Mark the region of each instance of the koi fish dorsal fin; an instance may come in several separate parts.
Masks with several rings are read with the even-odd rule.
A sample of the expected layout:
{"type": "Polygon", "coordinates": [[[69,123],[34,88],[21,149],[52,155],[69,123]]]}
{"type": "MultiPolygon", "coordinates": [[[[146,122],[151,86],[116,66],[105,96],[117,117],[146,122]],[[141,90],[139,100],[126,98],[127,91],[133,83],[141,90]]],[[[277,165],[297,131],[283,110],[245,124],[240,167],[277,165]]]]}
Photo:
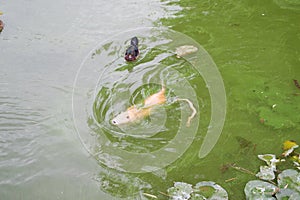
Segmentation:
{"type": "Polygon", "coordinates": [[[161,84],[162,87],[161,90],[164,94],[166,89],[165,86],[165,85],[162,79],[161,84]]]}

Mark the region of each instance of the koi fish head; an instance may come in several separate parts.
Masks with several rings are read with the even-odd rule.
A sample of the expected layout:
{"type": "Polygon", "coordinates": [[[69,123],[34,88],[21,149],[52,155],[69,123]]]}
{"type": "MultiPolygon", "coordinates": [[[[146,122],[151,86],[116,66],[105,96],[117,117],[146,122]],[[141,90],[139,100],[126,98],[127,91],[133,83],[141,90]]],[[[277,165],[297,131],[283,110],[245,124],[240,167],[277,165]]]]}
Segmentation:
{"type": "Polygon", "coordinates": [[[111,121],[112,124],[115,125],[119,125],[126,124],[132,121],[132,119],[131,119],[129,114],[128,111],[124,111],[126,112],[123,112],[114,117],[111,121]]]}
{"type": "Polygon", "coordinates": [[[111,121],[112,124],[115,125],[121,125],[133,122],[136,122],[145,117],[149,115],[150,115],[151,110],[151,106],[150,108],[144,108],[140,109],[135,106],[131,106],[125,111],[119,114],[114,118],[111,121]]]}

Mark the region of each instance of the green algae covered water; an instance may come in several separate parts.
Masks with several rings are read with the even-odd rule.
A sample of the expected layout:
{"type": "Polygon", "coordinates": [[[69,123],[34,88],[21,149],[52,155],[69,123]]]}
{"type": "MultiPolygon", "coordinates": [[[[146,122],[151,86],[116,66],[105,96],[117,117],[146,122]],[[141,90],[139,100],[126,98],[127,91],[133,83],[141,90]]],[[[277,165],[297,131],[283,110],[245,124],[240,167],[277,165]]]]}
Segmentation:
{"type": "Polygon", "coordinates": [[[273,153],[280,155],[282,143],[286,140],[293,139],[299,142],[300,136],[300,105],[299,90],[293,80],[300,80],[300,28],[298,20],[300,18],[299,1],[181,1],[174,3],[181,5],[184,9],[179,13],[177,18],[163,20],[163,24],[171,27],[175,30],[187,34],[198,42],[210,53],[222,75],[227,96],[227,114],[224,128],[221,136],[212,152],[202,161],[193,155],[193,150],[188,151],[186,157],[176,163],[178,168],[170,174],[181,174],[181,180],[194,183],[200,180],[212,180],[223,186],[228,191],[230,199],[244,199],[243,189],[245,184],[248,180],[256,178],[233,170],[225,170],[225,163],[235,163],[252,171],[256,172],[261,163],[257,158],[257,154],[273,153]],[[231,178],[235,180],[226,182],[231,178]]]}

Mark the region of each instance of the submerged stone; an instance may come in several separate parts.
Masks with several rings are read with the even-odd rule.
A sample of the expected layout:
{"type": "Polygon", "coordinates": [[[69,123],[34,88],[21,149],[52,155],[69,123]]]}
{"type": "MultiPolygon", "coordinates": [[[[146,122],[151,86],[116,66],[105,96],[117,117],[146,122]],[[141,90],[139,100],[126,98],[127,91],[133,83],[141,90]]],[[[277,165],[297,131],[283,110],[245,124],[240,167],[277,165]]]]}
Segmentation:
{"type": "Polygon", "coordinates": [[[198,51],[198,48],[194,46],[190,45],[182,45],[184,46],[177,47],[176,50],[176,57],[179,58],[189,54],[194,53],[198,51]]]}

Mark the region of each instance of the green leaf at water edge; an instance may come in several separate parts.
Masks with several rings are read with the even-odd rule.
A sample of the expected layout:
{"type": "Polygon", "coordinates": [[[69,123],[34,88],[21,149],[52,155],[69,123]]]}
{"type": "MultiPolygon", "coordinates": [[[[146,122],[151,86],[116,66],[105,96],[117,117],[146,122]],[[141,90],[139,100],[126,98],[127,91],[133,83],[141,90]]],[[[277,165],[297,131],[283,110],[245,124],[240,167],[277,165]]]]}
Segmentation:
{"type": "Polygon", "coordinates": [[[300,198],[300,194],[295,192],[296,191],[286,188],[288,189],[280,189],[280,191],[275,195],[278,200],[299,200],[300,198]]]}
{"type": "Polygon", "coordinates": [[[192,186],[193,185],[182,182],[175,182],[174,185],[175,186],[170,188],[167,190],[168,194],[172,197],[169,199],[174,200],[186,200],[190,199],[191,195],[192,191],[193,192],[192,186]]]}
{"type": "Polygon", "coordinates": [[[191,184],[189,184],[182,182],[176,182],[174,183],[174,187],[169,188],[168,191],[168,195],[170,195],[170,200],[228,200],[228,195],[226,191],[220,186],[214,182],[210,181],[204,181],[197,183],[193,188],[191,184]]]}
{"type": "Polygon", "coordinates": [[[273,169],[269,166],[260,166],[260,171],[255,175],[258,177],[263,180],[271,180],[275,179],[275,174],[273,169]]]}
{"type": "Polygon", "coordinates": [[[277,189],[278,188],[274,185],[270,183],[265,182],[260,180],[252,180],[247,183],[244,189],[244,190],[246,197],[247,200],[259,199],[264,200],[275,200],[275,199],[272,195],[276,193],[277,189]]]}
{"type": "Polygon", "coordinates": [[[280,175],[279,173],[277,180],[278,178],[278,186],[281,188],[287,188],[293,190],[297,193],[300,194],[300,173],[295,170],[291,169],[286,169],[288,170],[284,170],[280,175]]]}
{"type": "Polygon", "coordinates": [[[265,154],[263,155],[258,155],[258,158],[266,162],[269,167],[274,171],[276,171],[276,163],[280,162],[280,160],[275,158],[277,157],[273,154],[265,154]]]}
{"type": "Polygon", "coordinates": [[[218,200],[228,200],[228,195],[224,188],[214,182],[210,181],[204,181],[197,183],[194,188],[194,192],[192,195],[193,198],[190,199],[196,199],[194,200],[199,199],[218,200]]]}

